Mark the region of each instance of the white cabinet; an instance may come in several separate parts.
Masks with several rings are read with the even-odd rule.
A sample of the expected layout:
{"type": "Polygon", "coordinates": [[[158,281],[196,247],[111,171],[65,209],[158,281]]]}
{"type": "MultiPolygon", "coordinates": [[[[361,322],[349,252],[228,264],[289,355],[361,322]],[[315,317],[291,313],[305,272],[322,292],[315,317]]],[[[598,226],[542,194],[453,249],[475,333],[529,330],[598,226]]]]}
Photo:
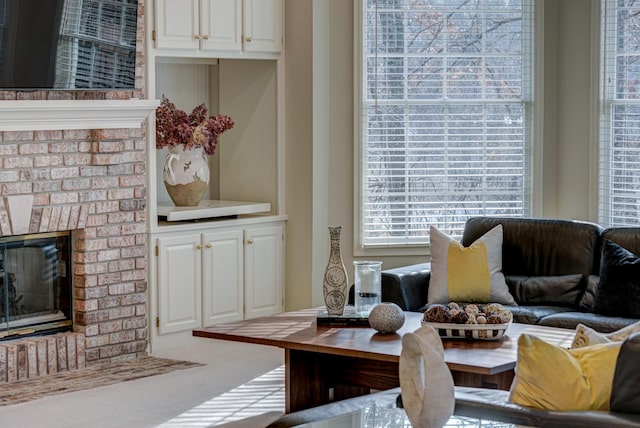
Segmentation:
{"type": "Polygon", "coordinates": [[[223,56],[225,52],[242,52],[277,53],[281,51],[283,30],[283,0],[155,0],[155,45],[157,49],[177,50],[223,56]]]}
{"type": "Polygon", "coordinates": [[[243,282],[243,234],[241,229],[228,230],[204,233],[203,238],[203,289],[202,293],[203,311],[202,326],[208,326],[223,322],[229,322],[243,319],[243,307],[244,291],[242,286],[243,282]]]}
{"type": "MultiPolygon", "coordinates": [[[[149,244],[150,344],[153,350],[179,346],[189,339],[194,328],[279,313],[284,310],[284,240],[286,217],[285,183],[284,60],[283,50],[284,0],[146,0],[151,19],[147,23],[148,60],[147,65],[148,96],[154,100],[166,95],[178,108],[189,111],[201,103],[207,105],[211,114],[227,114],[235,120],[234,128],[222,136],[218,152],[209,158],[212,174],[211,182],[204,199],[231,201],[256,201],[270,205],[271,211],[261,215],[246,214],[193,222],[188,219],[169,219],[159,207],[170,203],[162,182],[163,151],[148,150],[148,240],[149,244]]],[[[155,121],[147,121],[149,147],[155,147],[155,121]]]]}
{"type": "Polygon", "coordinates": [[[204,51],[239,51],[241,48],[241,22],[242,6],[240,0],[200,0],[200,49],[204,51]]]}
{"type": "Polygon", "coordinates": [[[248,227],[244,232],[246,245],[245,250],[245,318],[253,318],[281,312],[283,308],[283,268],[283,226],[248,227]]]}
{"type": "Polygon", "coordinates": [[[259,224],[240,227],[231,227],[207,229],[185,233],[168,232],[156,234],[157,260],[157,308],[156,323],[158,335],[187,331],[200,327],[279,313],[283,311],[283,271],[284,223],[272,222],[264,225],[259,224]]]}
{"type": "Polygon", "coordinates": [[[194,50],[199,48],[199,38],[195,37],[199,34],[199,0],[157,0],[155,4],[155,25],[154,36],[157,48],[194,50]]]}
{"type": "Polygon", "coordinates": [[[243,31],[244,29],[243,47],[246,52],[280,52],[282,47],[283,27],[282,0],[244,0],[243,31]]]}
{"type": "Polygon", "coordinates": [[[181,236],[171,236],[159,238],[157,244],[157,254],[158,260],[157,267],[158,319],[162,321],[156,323],[160,334],[164,334],[196,328],[201,325],[202,278],[202,259],[198,253],[197,247],[200,243],[200,235],[189,234],[181,236]]]}

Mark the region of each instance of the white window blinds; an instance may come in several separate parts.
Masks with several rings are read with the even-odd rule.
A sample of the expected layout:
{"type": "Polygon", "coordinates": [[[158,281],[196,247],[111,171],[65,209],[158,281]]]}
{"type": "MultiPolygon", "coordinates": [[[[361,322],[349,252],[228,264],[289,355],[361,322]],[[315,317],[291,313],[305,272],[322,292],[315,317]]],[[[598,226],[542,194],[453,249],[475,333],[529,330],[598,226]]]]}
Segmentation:
{"type": "Polygon", "coordinates": [[[640,39],[640,2],[632,0],[620,1],[603,0],[601,19],[601,80],[600,161],[599,222],[606,226],[637,226],[640,222],[640,39]]]}
{"type": "Polygon", "coordinates": [[[360,207],[361,244],[365,247],[428,244],[428,229],[431,224],[448,233],[460,236],[466,218],[477,215],[523,216],[531,213],[531,126],[533,91],[533,4],[526,0],[362,0],[362,41],[360,207]]]}

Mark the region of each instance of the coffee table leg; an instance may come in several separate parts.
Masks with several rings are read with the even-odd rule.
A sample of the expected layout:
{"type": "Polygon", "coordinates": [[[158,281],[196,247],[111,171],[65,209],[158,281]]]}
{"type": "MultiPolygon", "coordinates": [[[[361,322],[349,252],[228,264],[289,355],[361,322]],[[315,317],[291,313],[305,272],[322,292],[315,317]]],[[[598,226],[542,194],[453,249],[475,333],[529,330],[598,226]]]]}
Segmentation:
{"type": "Polygon", "coordinates": [[[290,413],[330,402],[329,391],[329,387],[323,378],[322,374],[321,365],[317,358],[310,358],[310,353],[301,351],[285,349],[285,412],[290,413]]]}
{"type": "Polygon", "coordinates": [[[510,370],[492,375],[486,375],[456,371],[451,370],[455,385],[484,388],[507,390],[509,390],[514,378],[514,371],[510,370]]]}

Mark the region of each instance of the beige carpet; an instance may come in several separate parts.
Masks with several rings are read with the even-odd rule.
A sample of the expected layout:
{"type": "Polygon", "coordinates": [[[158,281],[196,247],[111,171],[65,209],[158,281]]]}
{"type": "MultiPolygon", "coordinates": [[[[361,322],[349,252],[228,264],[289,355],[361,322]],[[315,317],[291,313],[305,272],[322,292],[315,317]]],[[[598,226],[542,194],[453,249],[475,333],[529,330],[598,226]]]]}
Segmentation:
{"type": "Polygon", "coordinates": [[[47,396],[89,389],[142,378],[200,366],[204,364],[185,361],[152,357],[148,356],[126,361],[115,363],[95,365],[86,368],[13,383],[0,383],[0,406],[3,406],[25,402],[47,396]]]}

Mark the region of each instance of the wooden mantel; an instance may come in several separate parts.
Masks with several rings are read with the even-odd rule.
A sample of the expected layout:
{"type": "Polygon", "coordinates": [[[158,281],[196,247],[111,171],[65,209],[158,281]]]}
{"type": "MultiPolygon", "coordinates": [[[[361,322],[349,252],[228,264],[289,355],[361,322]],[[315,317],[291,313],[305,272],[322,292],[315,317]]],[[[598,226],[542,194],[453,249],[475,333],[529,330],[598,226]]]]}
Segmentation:
{"type": "Polygon", "coordinates": [[[0,101],[0,131],[66,130],[83,129],[139,128],[142,124],[143,120],[149,118],[159,104],[158,100],[138,99],[129,99],[127,100],[18,100],[0,101]]]}

